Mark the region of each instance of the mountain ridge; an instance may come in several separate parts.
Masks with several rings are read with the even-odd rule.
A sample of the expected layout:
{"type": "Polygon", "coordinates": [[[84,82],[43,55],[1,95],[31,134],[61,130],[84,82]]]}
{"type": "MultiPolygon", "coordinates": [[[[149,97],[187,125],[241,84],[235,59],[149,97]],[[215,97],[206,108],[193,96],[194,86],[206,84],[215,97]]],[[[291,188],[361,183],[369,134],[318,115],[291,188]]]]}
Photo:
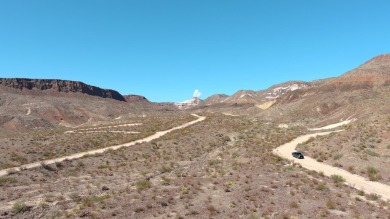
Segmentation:
{"type": "Polygon", "coordinates": [[[77,81],[54,79],[41,79],[19,78],[0,78],[0,85],[16,89],[22,91],[24,89],[31,90],[35,89],[43,91],[46,90],[52,90],[57,91],[63,93],[82,93],[87,94],[93,96],[98,96],[98,97],[114,99],[120,101],[126,101],[125,97],[123,96],[117,91],[110,89],[105,89],[90,85],[82,82],[77,81]]]}

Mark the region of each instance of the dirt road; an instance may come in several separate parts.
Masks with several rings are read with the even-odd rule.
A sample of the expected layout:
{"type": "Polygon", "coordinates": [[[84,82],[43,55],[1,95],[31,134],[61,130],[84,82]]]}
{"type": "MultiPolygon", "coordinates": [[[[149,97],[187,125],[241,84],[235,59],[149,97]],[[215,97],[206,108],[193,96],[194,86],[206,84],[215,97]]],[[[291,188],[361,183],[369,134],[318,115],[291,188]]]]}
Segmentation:
{"type": "Polygon", "coordinates": [[[151,141],[159,138],[174,130],[182,129],[206,119],[206,117],[195,115],[197,114],[191,114],[199,119],[195,120],[173,128],[168,130],[158,132],[148,137],[131,142],[119,145],[112,146],[104,148],[78,153],[71,155],[63,157],[47,160],[32,163],[12,168],[0,170],[0,176],[8,175],[10,171],[14,172],[21,171],[26,169],[30,169],[42,166],[42,163],[46,164],[50,164],[62,162],[66,160],[71,160],[80,158],[87,155],[100,154],[105,152],[108,150],[115,150],[119,149],[123,147],[129,147],[134,145],[138,143],[150,142],[151,141]]]}
{"type": "Polygon", "coordinates": [[[313,137],[329,134],[333,132],[323,132],[317,133],[304,135],[297,138],[292,141],[282,145],[277,148],[273,150],[273,153],[279,156],[300,164],[303,167],[307,169],[316,171],[321,172],[328,177],[334,175],[339,175],[345,178],[346,182],[345,183],[350,186],[363,191],[368,194],[375,194],[380,195],[383,200],[390,200],[390,186],[377,182],[370,181],[361,176],[353,174],[344,170],[321,162],[317,162],[316,160],[306,156],[304,159],[297,159],[293,158],[291,154],[299,143],[302,143],[313,137]]]}
{"type": "Polygon", "coordinates": [[[339,126],[346,125],[355,120],[347,120],[337,123],[333,124],[318,128],[310,128],[307,130],[312,131],[320,131],[327,130],[339,127],[339,126]]]}

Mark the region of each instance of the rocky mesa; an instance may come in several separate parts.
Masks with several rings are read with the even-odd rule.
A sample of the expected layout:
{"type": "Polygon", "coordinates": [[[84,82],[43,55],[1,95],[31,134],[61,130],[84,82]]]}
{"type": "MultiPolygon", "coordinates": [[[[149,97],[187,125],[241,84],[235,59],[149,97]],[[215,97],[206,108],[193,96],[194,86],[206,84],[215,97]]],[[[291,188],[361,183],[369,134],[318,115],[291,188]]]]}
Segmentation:
{"type": "Polygon", "coordinates": [[[53,79],[38,79],[16,78],[0,78],[0,85],[20,90],[28,89],[29,90],[37,89],[38,90],[52,90],[60,92],[69,93],[71,92],[76,93],[82,93],[94,96],[113,99],[121,101],[126,101],[126,99],[118,92],[114,90],[108,89],[104,89],[76,81],[63,80],[53,79]]]}

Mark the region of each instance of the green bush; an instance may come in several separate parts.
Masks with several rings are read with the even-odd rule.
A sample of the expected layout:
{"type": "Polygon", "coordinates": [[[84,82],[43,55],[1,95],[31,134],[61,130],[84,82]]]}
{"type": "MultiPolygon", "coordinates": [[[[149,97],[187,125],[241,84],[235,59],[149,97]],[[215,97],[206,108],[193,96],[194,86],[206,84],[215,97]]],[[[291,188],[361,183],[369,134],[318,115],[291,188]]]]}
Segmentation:
{"type": "Polygon", "coordinates": [[[12,211],[15,213],[22,213],[28,211],[31,207],[28,206],[24,203],[18,202],[14,204],[12,208],[12,211]]]}
{"type": "Polygon", "coordinates": [[[380,174],[379,175],[379,171],[374,167],[370,166],[368,167],[367,168],[367,173],[370,181],[377,181],[381,179],[382,178],[380,174]]]}
{"type": "Polygon", "coordinates": [[[92,196],[84,199],[83,201],[83,205],[89,207],[95,206],[93,205],[96,203],[102,203],[107,199],[109,198],[109,195],[104,195],[102,196],[92,196]]]}
{"type": "Polygon", "coordinates": [[[371,175],[378,174],[378,170],[374,167],[371,166],[367,167],[367,171],[369,175],[371,175]]]}
{"type": "Polygon", "coordinates": [[[152,185],[150,181],[144,180],[140,180],[136,182],[136,188],[139,190],[143,190],[151,187],[152,185]]]}
{"type": "Polygon", "coordinates": [[[335,160],[339,160],[343,155],[344,154],[338,154],[340,153],[336,154],[333,156],[334,161],[335,160]]]}
{"type": "Polygon", "coordinates": [[[7,176],[3,176],[1,177],[0,178],[0,186],[6,185],[7,184],[16,182],[16,179],[12,177],[7,176]]]}
{"type": "Polygon", "coordinates": [[[366,151],[365,149],[365,153],[371,156],[377,157],[381,156],[380,155],[372,150],[367,149],[366,151]]]}
{"type": "Polygon", "coordinates": [[[339,175],[331,175],[332,180],[336,183],[341,183],[345,182],[345,178],[339,175]]]}
{"type": "Polygon", "coordinates": [[[335,209],[336,208],[336,204],[330,199],[328,200],[326,206],[327,204],[328,209],[335,209]]]}
{"type": "Polygon", "coordinates": [[[380,195],[376,194],[372,193],[374,194],[370,194],[366,196],[369,200],[373,200],[374,201],[379,199],[382,197],[380,195]]]}

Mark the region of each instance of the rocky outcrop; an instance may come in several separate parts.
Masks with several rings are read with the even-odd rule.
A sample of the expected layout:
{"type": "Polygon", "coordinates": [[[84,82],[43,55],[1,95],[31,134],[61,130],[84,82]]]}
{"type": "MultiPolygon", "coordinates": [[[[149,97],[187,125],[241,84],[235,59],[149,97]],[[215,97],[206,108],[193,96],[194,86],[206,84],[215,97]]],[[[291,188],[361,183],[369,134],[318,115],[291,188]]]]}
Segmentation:
{"type": "Polygon", "coordinates": [[[70,93],[70,92],[77,93],[82,93],[94,96],[105,98],[109,98],[121,101],[127,101],[118,91],[108,89],[104,89],[86,84],[81,82],[64,80],[48,79],[38,79],[16,78],[0,78],[0,85],[20,90],[27,89],[31,90],[35,89],[40,90],[54,90],[59,92],[70,93]]]}
{"type": "Polygon", "coordinates": [[[124,95],[125,100],[130,103],[139,102],[149,102],[149,101],[146,97],[138,95],[124,95]]]}

